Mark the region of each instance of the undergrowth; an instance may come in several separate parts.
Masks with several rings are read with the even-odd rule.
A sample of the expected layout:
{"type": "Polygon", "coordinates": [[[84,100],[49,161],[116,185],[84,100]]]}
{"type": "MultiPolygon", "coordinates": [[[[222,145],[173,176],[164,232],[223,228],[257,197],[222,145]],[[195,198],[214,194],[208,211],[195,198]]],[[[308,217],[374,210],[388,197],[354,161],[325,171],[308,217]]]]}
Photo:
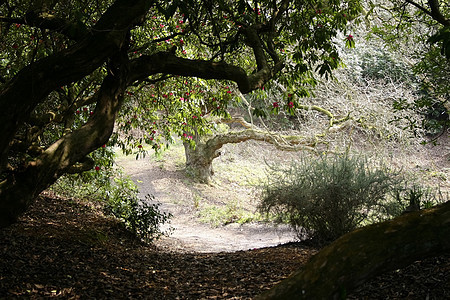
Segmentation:
{"type": "Polygon", "coordinates": [[[275,165],[271,166],[266,183],[263,187],[262,199],[259,206],[261,212],[267,214],[271,213],[277,215],[277,221],[287,223],[298,232],[299,237],[306,235],[320,242],[327,243],[332,241],[358,227],[395,217],[408,210],[416,210],[431,206],[441,201],[442,197],[438,197],[435,191],[423,188],[418,185],[408,186],[404,178],[399,171],[395,171],[380,163],[375,164],[363,157],[346,153],[315,157],[305,157],[301,160],[286,167],[275,165]]]}
{"type": "Polygon", "coordinates": [[[50,189],[63,196],[85,200],[91,200],[96,201],[102,204],[106,213],[110,214],[122,221],[125,227],[142,240],[149,243],[167,233],[160,230],[160,225],[168,223],[171,215],[160,211],[158,208],[158,204],[154,204],[154,197],[148,194],[145,200],[139,199],[138,194],[138,189],[135,183],[119,169],[115,168],[105,168],[100,172],[96,170],[81,173],[62,176],[50,189]]]}

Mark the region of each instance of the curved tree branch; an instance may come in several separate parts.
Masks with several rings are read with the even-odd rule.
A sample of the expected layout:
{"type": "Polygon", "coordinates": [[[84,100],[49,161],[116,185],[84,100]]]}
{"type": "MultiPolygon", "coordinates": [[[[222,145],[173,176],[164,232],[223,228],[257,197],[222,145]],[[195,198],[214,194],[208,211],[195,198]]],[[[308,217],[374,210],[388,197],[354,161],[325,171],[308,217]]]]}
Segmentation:
{"type": "Polygon", "coordinates": [[[268,63],[262,43],[262,42],[258,34],[259,31],[263,29],[264,26],[261,24],[256,24],[249,27],[240,29],[246,37],[246,41],[253,50],[255,58],[257,65],[258,71],[265,69],[269,69],[268,63]]]}
{"type": "Polygon", "coordinates": [[[106,60],[119,50],[126,41],[128,32],[131,27],[142,20],[154,1],[140,0],[129,1],[125,0],[116,0],[93,28],[91,34],[87,35],[73,46],[63,51],[45,58],[22,69],[12,80],[5,84],[0,94],[0,118],[2,122],[0,129],[0,171],[5,167],[9,145],[18,129],[30,116],[35,107],[52,91],[62,86],[82,78],[103,64],[106,60]]]}
{"type": "Polygon", "coordinates": [[[414,6],[425,13],[431,16],[432,16],[432,15],[431,11],[430,11],[423,6],[416,2],[411,0],[406,0],[404,1],[414,6]]]}
{"type": "Polygon", "coordinates": [[[410,4],[417,8],[423,12],[428,15],[436,21],[445,26],[450,26],[450,20],[445,18],[442,14],[439,7],[439,1],[437,0],[428,0],[428,4],[430,8],[430,10],[429,10],[422,5],[414,1],[410,0],[405,0],[405,2],[410,4]]]}
{"type": "Polygon", "coordinates": [[[439,7],[439,1],[437,0],[429,0],[428,2],[431,9],[431,15],[433,18],[435,20],[441,24],[445,26],[450,26],[450,20],[445,18],[442,14],[439,7]]]}
{"type": "Polygon", "coordinates": [[[236,82],[241,93],[247,93],[259,87],[269,80],[283,68],[283,63],[278,63],[272,68],[266,67],[253,74],[249,75],[240,67],[228,64],[224,62],[219,62],[181,58],[170,52],[160,52],[150,56],[144,55],[132,61],[131,66],[130,84],[135,81],[143,80],[149,76],[160,73],[165,73],[175,75],[198,77],[206,79],[217,79],[230,80],[236,82]]]}
{"type": "Polygon", "coordinates": [[[317,151],[314,147],[314,143],[309,139],[304,137],[284,135],[279,135],[268,132],[250,128],[245,130],[224,134],[216,135],[213,139],[208,140],[207,145],[211,146],[218,149],[225,144],[232,143],[238,143],[250,140],[264,141],[265,142],[274,145],[278,149],[284,151],[296,151],[307,150],[316,153],[317,151]]]}

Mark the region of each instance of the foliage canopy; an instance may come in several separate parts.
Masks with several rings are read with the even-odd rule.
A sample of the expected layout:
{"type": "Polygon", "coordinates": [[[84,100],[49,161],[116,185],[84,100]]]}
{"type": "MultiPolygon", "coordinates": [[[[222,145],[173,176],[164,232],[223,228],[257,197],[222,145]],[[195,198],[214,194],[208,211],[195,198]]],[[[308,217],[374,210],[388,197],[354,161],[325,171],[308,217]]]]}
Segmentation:
{"type": "MultiPolygon", "coordinates": [[[[138,151],[143,151],[141,143],[146,142],[156,149],[176,134],[189,141],[189,130],[193,127],[201,129],[206,115],[215,114],[226,116],[226,108],[235,88],[244,94],[262,87],[276,76],[288,84],[301,86],[304,80],[312,77],[312,71],[329,76],[339,63],[339,56],[335,46],[337,33],[346,29],[346,25],[361,12],[359,0],[343,1],[223,1],[124,1],[17,1],[0,1],[1,42],[0,63],[1,88],[0,99],[2,126],[0,130],[0,205],[3,225],[10,223],[25,209],[33,198],[62,175],[91,169],[97,165],[91,153],[107,143],[116,125],[124,131],[143,126],[148,130],[134,145],[138,151]]],[[[342,41],[351,44],[353,38],[349,35],[342,41]]]]}

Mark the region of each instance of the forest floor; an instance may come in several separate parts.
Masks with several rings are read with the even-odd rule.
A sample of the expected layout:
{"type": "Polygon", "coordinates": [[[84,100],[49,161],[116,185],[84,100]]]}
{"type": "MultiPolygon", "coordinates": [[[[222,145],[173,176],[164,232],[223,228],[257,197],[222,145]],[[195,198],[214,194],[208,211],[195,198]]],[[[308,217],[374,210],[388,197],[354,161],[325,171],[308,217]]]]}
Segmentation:
{"type": "MultiPolygon", "coordinates": [[[[175,150],[160,158],[149,158],[142,160],[119,158],[119,164],[141,187],[141,194],[153,194],[163,210],[174,214],[171,225],[176,229],[170,236],[164,237],[152,245],[143,244],[122,227],[116,219],[103,214],[101,207],[91,202],[62,198],[50,192],[44,193],[28,212],[15,224],[0,231],[0,299],[36,299],[53,297],[67,299],[134,299],[249,299],[274,285],[302,266],[320,249],[307,241],[296,241],[296,235],[284,226],[276,228],[262,223],[255,209],[258,190],[252,188],[264,177],[264,168],[254,160],[265,158],[274,163],[293,159],[295,154],[283,154],[278,157],[267,156],[273,149],[254,144],[244,147],[226,147],[215,165],[216,175],[214,184],[209,186],[197,184],[182,174],[183,154],[175,150]]],[[[415,262],[408,267],[380,275],[348,295],[348,299],[450,299],[450,254],[415,262]]],[[[420,160],[408,155],[413,163],[412,168],[433,176],[443,187],[448,186],[448,144],[443,144],[444,149],[432,148],[432,152],[420,152],[420,160]]]]}
{"type": "MultiPolygon", "coordinates": [[[[210,253],[171,251],[142,243],[131,235],[115,219],[105,216],[96,204],[72,199],[63,199],[46,192],[17,223],[0,231],[0,299],[35,299],[50,298],[73,299],[249,299],[271,287],[307,262],[319,250],[306,242],[301,242],[245,251],[210,253]]],[[[349,299],[450,299],[450,254],[415,262],[408,267],[384,274],[370,281],[348,296],[349,299]]]]}

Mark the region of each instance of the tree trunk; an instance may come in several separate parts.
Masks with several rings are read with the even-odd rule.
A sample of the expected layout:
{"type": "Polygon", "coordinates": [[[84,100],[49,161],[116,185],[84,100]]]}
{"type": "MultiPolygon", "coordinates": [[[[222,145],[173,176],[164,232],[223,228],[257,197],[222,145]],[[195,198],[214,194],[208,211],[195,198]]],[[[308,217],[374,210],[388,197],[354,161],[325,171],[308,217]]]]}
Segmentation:
{"type": "Polygon", "coordinates": [[[211,178],[214,173],[212,165],[213,159],[221,155],[219,151],[221,145],[211,145],[211,143],[202,143],[198,137],[198,135],[194,135],[195,137],[195,147],[193,147],[188,143],[184,143],[186,162],[186,173],[193,177],[197,180],[202,183],[209,184],[211,183],[211,178]]]}
{"type": "Polygon", "coordinates": [[[204,156],[202,151],[199,151],[199,147],[193,148],[188,144],[185,144],[186,166],[186,173],[202,183],[209,184],[211,183],[211,179],[214,174],[212,166],[212,160],[208,159],[208,157],[204,156]]]}
{"type": "Polygon", "coordinates": [[[0,228],[8,226],[16,220],[19,215],[23,213],[38,195],[56,181],[58,177],[71,170],[76,163],[83,161],[88,154],[107,142],[113,131],[116,115],[121,105],[123,94],[127,86],[126,67],[124,71],[115,70],[105,78],[101,87],[94,113],[86,123],[78,129],[65,135],[51,145],[39,156],[22,170],[9,174],[0,184],[0,228]]]}
{"type": "Polygon", "coordinates": [[[312,141],[306,137],[281,135],[257,129],[253,127],[242,119],[238,118],[237,122],[248,128],[244,130],[215,135],[204,142],[195,135],[195,148],[191,147],[189,143],[184,143],[186,162],[186,172],[203,183],[211,183],[211,178],[214,173],[212,163],[214,159],[220,156],[220,149],[223,145],[231,143],[239,143],[251,140],[263,141],[272,144],[278,149],[284,151],[299,151],[306,150],[316,152],[312,141]]]}
{"type": "Polygon", "coordinates": [[[345,235],[326,247],[313,257],[305,266],[270,290],[261,295],[256,299],[337,299],[344,298],[351,290],[379,274],[404,267],[418,260],[447,253],[450,249],[450,200],[440,206],[426,210],[404,214],[392,220],[358,229],[345,235]]]}

